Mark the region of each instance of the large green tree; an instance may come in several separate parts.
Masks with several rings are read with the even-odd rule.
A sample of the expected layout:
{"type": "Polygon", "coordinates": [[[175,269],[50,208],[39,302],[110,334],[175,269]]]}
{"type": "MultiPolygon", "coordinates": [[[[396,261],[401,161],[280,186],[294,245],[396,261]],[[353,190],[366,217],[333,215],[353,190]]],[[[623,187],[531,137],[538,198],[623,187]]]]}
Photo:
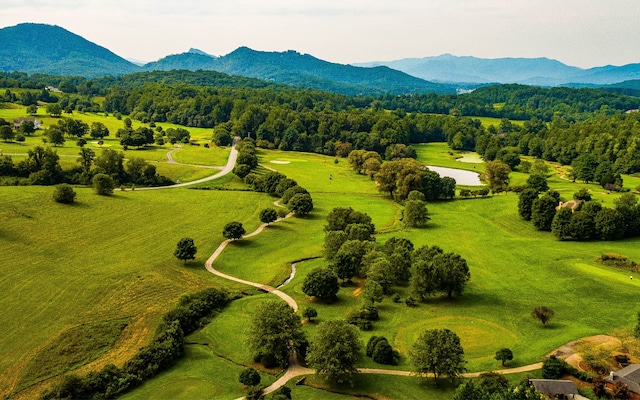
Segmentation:
{"type": "Polygon", "coordinates": [[[508,165],[500,161],[491,161],[486,163],[485,170],[485,176],[491,189],[494,193],[504,191],[508,187],[510,180],[509,173],[510,175],[511,169],[508,165]]]}
{"type": "Polygon", "coordinates": [[[314,205],[311,196],[307,193],[298,193],[291,198],[287,204],[290,211],[294,213],[296,217],[297,216],[305,216],[309,214],[313,209],[314,205]]]}
{"type": "Polygon", "coordinates": [[[260,221],[264,223],[269,224],[277,220],[278,216],[276,210],[272,208],[267,208],[260,211],[260,221]]]}
{"type": "Polygon", "coordinates": [[[113,194],[113,191],[115,187],[115,184],[113,180],[109,175],[103,174],[96,174],[92,180],[93,188],[96,194],[108,196],[113,194]]]}
{"type": "Polygon", "coordinates": [[[405,203],[405,207],[403,211],[402,220],[406,227],[423,227],[430,219],[426,205],[426,202],[421,200],[407,200],[405,203]]]}
{"type": "Polygon", "coordinates": [[[197,249],[192,238],[184,237],[178,241],[176,248],[174,252],[174,256],[180,260],[182,260],[186,265],[187,260],[195,259],[195,254],[197,253],[197,249]]]}
{"type": "Polygon", "coordinates": [[[534,200],[532,206],[532,212],[531,219],[534,225],[538,230],[545,231],[551,231],[552,223],[556,212],[556,208],[559,203],[557,199],[549,194],[546,194],[541,197],[534,200]]]}
{"type": "Polygon", "coordinates": [[[314,341],[311,344],[306,359],[309,366],[315,369],[317,374],[325,376],[328,380],[341,383],[344,382],[351,382],[354,373],[357,372],[356,363],[361,357],[363,346],[359,338],[359,331],[356,327],[341,320],[334,320],[321,323],[318,327],[314,341]]]}
{"type": "Polygon", "coordinates": [[[466,370],[465,367],[464,351],[461,345],[459,337],[453,332],[447,329],[435,329],[422,332],[409,351],[409,356],[413,369],[413,371],[421,375],[431,373],[434,377],[437,386],[441,376],[448,376],[453,379],[466,370]]]}
{"type": "Polygon", "coordinates": [[[246,232],[241,222],[233,221],[228,223],[224,226],[222,234],[226,239],[230,239],[235,240],[240,239],[246,232]]]}
{"type": "Polygon", "coordinates": [[[294,351],[300,349],[306,342],[300,319],[286,303],[274,300],[261,303],[257,306],[252,314],[247,331],[247,345],[256,359],[263,357],[271,358],[279,365],[283,367],[288,365],[290,357],[294,351]]]}
{"type": "Polygon", "coordinates": [[[3,141],[8,142],[14,139],[15,137],[15,133],[11,127],[7,125],[4,125],[0,126],[0,137],[3,141]]]}
{"type": "Polygon", "coordinates": [[[310,296],[312,296],[324,301],[330,301],[335,299],[339,289],[338,278],[331,270],[324,268],[316,268],[307,275],[303,281],[302,292],[310,296]]]}
{"type": "Polygon", "coordinates": [[[530,221],[532,217],[533,202],[538,198],[538,194],[537,190],[528,188],[519,193],[518,209],[518,213],[525,221],[530,221]]]}

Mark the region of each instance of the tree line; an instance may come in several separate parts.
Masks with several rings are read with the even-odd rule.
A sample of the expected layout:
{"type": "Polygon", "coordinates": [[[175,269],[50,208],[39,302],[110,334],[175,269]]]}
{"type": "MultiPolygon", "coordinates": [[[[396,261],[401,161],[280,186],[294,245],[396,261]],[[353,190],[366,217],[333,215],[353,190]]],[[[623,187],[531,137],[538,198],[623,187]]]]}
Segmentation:
{"type": "Polygon", "coordinates": [[[184,336],[189,334],[200,328],[205,324],[217,313],[222,311],[231,300],[226,292],[215,289],[207,289],[198,293],[180,298],[176,307],[164,315],[151,343],[143,347],[121,367],[110,364],[103,367],[100,371],[92,372],[84,376],[72,375],[65,375],[62,380],[40,394],[39,398],[42,400],[67,398],[74,399],[115,398],[139,386],[146,380],[169,368],[177,363],[185,355],[185,345],[184,336]]]}
{"type": "MultiPolygon", "coordinates": [[[[551,231],[559,240],[615,240],[628,237],[635,237],[640,235],[640,207],[634,194],[626,192],[614,200],[614,208],[605,207],[600,203],[591,199],[591,195],[587,189],[583,189],[573,194],[573,200],[565,203],[559,193],[543,185],[537,187],[531,185],[519,193],[518,212],[521,218],[532,222],[536,229],[543,231],[551,231]]],[[[530,182],[536,181],[529,178],[530,182]]]]}

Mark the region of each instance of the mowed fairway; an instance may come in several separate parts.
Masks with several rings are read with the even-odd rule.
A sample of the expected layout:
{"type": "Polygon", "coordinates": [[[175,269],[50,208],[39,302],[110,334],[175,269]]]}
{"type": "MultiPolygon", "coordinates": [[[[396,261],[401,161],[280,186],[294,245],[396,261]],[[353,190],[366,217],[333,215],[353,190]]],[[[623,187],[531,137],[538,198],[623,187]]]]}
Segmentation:
{"type": "Polygon", "coordinates": [[[212,285],[207,274],[193,274],[223,239],[221,233],[223,225],[230,220],[241,220],[249,230],[259,226],[258,211],[271,202],[266,195],[248,192],[208,191],[182,189],[116,192],[110,197],[96,196],[90,189],[78,188],[77,205],[66,206],[51,201],[52,187],[1,187],[0,192],[0,247],[2,251],[2,266],[0,270],[1,310],[0,322],[4,329],[0,350],[0,395],[5,396],[14,390],[34,383],[30,372],[23,369],[30,359],[65,331],[83,323],[128,318],[130,324],[124,329],[122,338],[128,338],[128,343],[122,343],[123,353],[105,357],[104,362],[122,362],[151,338],[160,315],[174,305],[179,296],[212,285]],[[184,266],[172,256],[177,242],[183,236],[193,237],[198,248],[197,259],[184,266]]]}

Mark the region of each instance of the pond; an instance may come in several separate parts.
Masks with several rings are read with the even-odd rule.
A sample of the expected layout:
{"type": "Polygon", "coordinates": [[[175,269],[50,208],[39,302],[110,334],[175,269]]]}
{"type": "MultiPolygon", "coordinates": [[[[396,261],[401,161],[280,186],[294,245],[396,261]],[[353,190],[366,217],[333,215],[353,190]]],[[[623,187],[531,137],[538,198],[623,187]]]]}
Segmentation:
{"type": "Polygon", "coordinates": [[[471,171],[464,170],[445,167],[428,166],[429,169],[438,173],[442,177],[450,177],[456,180],[457,185],[476,186],[482,186],[478,173],[471,171]]]}

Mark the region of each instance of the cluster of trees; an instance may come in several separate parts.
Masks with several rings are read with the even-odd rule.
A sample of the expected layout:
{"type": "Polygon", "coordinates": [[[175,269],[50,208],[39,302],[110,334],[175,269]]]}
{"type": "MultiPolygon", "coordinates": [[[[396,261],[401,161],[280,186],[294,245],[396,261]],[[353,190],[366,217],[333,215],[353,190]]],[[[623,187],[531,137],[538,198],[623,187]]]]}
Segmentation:
{"type": "Polygon", "coordinates": [[[453,400],[467,400],[471,399],[476,400],[544,400],[548,397],[537,391],[530,382],[528,377],[523,379],[518,383],[512,386],[504,375],[495,372],[482,373],[477,379],[471,379],[467,380],[458,387],[454,395],[453,400]]]}
{"type": "Polygon", "coordinates": [[[196,294],[182,297],[175,308],[164,315],[151,343],[141,349],[120,368],[112,364],[107,365],[99,371],[90,373],[82,377],[75,375],[66,375],[62,380],[40,394],[40,400],[68,398],[115,398],[140,385],[146,380],[171,367],[183,357],[185,352],[184,336],[190,334],[204,325],[217,312],[221,310],[229,303],[230,299],[226,293],[215,289],[207,289],[196,294]]]}
{"type": "Polygon", "coordinates": [[[55,150],[49,147],[37,146],[28,150],[26,159],[15,164],[10,156],[5,156],[0,159],[0,174],[5,184],[22,184],[49,185],[61,183],[79,184],[88,185],[94,183],[94,178],[98,175],[106,175],[112,182],[110,186],[132,184],[154,186],[168,185],[174,183],[169,179],[156,173],[156,167],[142,158],[132,157],[124,164],[124,153],[110,149],[103,149],[100,155],[96,155],[92,149],[82,147],[79,154],[78,165],[69,169],[63,170],[59,162],[59,157],[55,150]]]}
{"type": "Polygon", "coordinates": [[[338,279],[346,282],[355,276],[367,279],[362,292],[364,300],[363,308],[350,316],[354,323],[364,328],[370,328],[370,321],[377,319],[374,303],[382,301],[382,296],[393,292],[393,286],[401,282],[409,282],[412,298],[407,299],[407,305],[415,304],[413,297],[422,300],[437,294],[445,294],[450,297],[462,293],[470,275],[467,263],[461,256],[453,253],[446,253],[437,246],[424,246],[414,251],[413,242],[403,238],[390,238],[379,251],[376,247],[373,236],[375,228],[369,215],[349,208],[335,208],[328,214],[325,229],[324,256],[329,264],[328,268],[318,269],[309,274],[305,280],[303,290],[306,294],[328,300],[333,300],[338,290],[338,279]]]}
{"type": "Polygon", "coordinates": [[[573,119],[583,119],[595,113],[602,114],[622,113],[630,109],[638,109],[638,101],[637,97],[614,93],[603,90],[583,88],[579,89],[563,87],[546,88],[515,84],[489,86],[478,88],[470,93],[459,95],[440,95],[433,93],[421,95],[408,95],[404,96],[386,95],[377,99],[384,108],[391,109],[403,109],[409,112],[433,113],[444,114],[452,113],[464,115],[504,118],[518,120],[528,120],[534,118],[548,122],[552,120],[556,115],[561,114],[573,119]]]}
{"type": "Polygon", "coordinates": [[[263,88],[255,89],[246,87],[241,90],[222,87],[217,88],[149,83],[130,89],[114,86],[107,95],[104,103],[105,111],[130,115],[144,122],[170,122],[187,126],[214,128],[213,141],[223,145],[236,135],[253,137],[259,147],[311,152],[346,157],[353,148],[374,151],[391,158],[398,154],[411,155],[411,150],[395,148],[396,143],[407,145],[411,142],[434,141],[447,141],[455,148],[472,150],[475,145],[475,139],[483,130],[480,121],[446,115],[408,114],[401,110],[388,113],[371,99],[367,102],[360,99],[319,92],[276,88],[263,88]]]}
{"type": "Polygon", "coordinates": [[[572,166],[571,178],[587,182],[596,182],[608,190],[619,190],[622,186],[621,174],[632,174],[640,171],[639,151],[640,137],[640,112],[610,115],[597,115],[583,121],[568,121],[563,117],[556,117],[549,124],[537,119],[525,122],[522,128],[505,120],[501,125],[505,130],[493,134],[491,128],[476,138],[475,150],[487,161],[499,160],[509,165],[511,169],[516,169],[521,162],[520,155],[527,155],[572,166]]]}
{"type": "Polygon", "coordinates": [[[455,179],[448,177],[441,177],[437,172],[429,170],[426,166],[415,160],[410,158],[404,158],[383,163],[375,175],[375,180],[379,191],[388,193],[396,200],[401,201],[406,199],[411,191],[416,191],[421,192],[424,196],[426,201],[431,201],[439,199],[450,199],[455,197],[455,193],[456,183],[455,179]]]}
{"type": "Polygon", "coordinates": [[[536,188],[527,188],[519,194],[518,210],[521,217],[527,221],[531,221],[538,230],[552,232],[559,240],[587,240],[592,239],[613,240],[640,235],[640,207],[634,194],[626,192],[614,200],[615,208],[603,207],[601,203],[592,200],[588,190],[584,189],[574,194],[574,200],[562,206],[563,202],[558,192],[552,190],[542,194],[536,188]]]}
{"type": "MultiPolygon", "coordinates": [[[[313,209],[313,200],[309,192],[295,181],[276,171],[270,171],[263,174],[258,174],[251,171],[258,166],[258,160],[255,151],[255,147],[252,139],[244,139],[237,144],[239,151],[237,160],[233,172],[254,190],[258,192],[268,193],[269,195],[281,198],[281,203],[287,206],[289,211],[300,217],[308,215],[313,209]]],[[[262,222],[269,223],[275,221],[276,217],[269,221],[265,214],[265,218],[262,222]]]]}

